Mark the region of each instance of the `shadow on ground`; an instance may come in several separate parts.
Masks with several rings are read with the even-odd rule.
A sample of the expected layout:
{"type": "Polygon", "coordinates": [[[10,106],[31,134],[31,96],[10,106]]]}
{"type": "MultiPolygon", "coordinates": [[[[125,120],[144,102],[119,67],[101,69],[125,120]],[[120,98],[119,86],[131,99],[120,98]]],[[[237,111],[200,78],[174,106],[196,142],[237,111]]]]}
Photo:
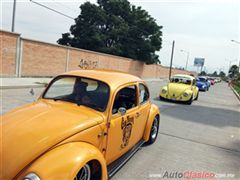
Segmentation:
{"type": "Polygon", "coordinates": [[[228,126],[235,127],[240,127],[240,113],[237,111],[227,109],[219,108],[207,107],[198,105],[190,106],[189,105],[183,106],[178,106],[166,105],[164,104],[160,107],[164,109],[165,110],[161,112],[164,114],[180,120],[196,122],[197,123],[205,124],[217,127],[224,127],[228,126]]]}

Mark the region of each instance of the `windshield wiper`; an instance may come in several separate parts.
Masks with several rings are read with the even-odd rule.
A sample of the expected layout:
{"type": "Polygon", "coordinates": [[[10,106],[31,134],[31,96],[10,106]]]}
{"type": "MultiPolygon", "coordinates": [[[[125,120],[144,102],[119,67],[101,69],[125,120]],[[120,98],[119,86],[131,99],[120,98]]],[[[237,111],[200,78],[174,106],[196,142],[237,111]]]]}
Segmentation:
{"type": "Polygon", "coordinates": [[[55,101],[60,101],[58,100],[63,101],[63,99],[59,98],[51,98],[55,101]]]}

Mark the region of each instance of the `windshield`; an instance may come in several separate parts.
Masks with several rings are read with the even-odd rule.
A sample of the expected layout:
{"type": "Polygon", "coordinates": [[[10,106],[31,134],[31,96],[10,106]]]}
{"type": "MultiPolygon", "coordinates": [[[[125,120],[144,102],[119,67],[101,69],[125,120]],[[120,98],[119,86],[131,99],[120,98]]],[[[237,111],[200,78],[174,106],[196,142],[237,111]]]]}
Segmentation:
{"type": "Polygon", "coordinates": [[[199,76],[198,81],[206,82],[207,80],[208,79],[202,78],[200,78],[199,76]]]}
{"type": "Polygon", "coordinates": [[[186,77],[176,76],[175,76],[171,78],[170,82],[174,83],[178,83],[191,85],[191,79],[186,77]]]}
{"type": "Polygon", "coordinates": [[[100,81],[81,77],[61,76],[53,81],[50,85],[46,91],[43,96],[43,98],[48,99],[52,99],[56,101],[58,100],[70,102],[75,103],[78,105],[83,105],[94,109],[102,112],[105,111],[108,102],[109,96],[109,86],[104,83],[100,81]]]}

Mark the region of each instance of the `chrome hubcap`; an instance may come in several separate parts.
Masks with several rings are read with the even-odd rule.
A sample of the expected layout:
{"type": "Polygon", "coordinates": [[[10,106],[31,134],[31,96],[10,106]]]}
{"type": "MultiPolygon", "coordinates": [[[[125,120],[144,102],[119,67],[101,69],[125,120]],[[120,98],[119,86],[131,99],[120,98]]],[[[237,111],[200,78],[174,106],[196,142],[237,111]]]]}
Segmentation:
{"type": "Polygon", "coordinates": [[[75,180],[90,180],[91,170],[89,165],[87,163],[80,171],[74,179],[75,180]]]}
{"type": "Polygon", "coordinates": [[[159,119],[155,118],[151,129],[151,138],[154,139],[156,138],[158,129],[158,120],[159,119]]]}

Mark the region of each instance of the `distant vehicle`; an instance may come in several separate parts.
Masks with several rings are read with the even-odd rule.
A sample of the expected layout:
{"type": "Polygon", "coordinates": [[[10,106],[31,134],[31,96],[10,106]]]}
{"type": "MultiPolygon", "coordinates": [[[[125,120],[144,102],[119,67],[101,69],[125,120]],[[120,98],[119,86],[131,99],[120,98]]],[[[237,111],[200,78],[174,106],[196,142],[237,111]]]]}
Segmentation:
{"type": "Polygon", "coordinates": [[[200,91],[208,91],[209,89],[209,84],[206,78],[202,77],[200,77],[195,80],[197,81],[196,84],[200,91]]]}
{"type": "Polygon", "coordinates": [[[213,85],[215,84],[215,79],[210,77],[209,79],[212,86],[213,85]]]}
{"type": "Polygon", "coordinates": [[[206,81],[206,82],[208,86],[208,90],[210,86],[211,88],[211,82],[208,77],[204,76],[200,76],[197,78],[201,81],[206,81]]]}
{"type": "Polygon", "coordinates": [[[199,91],[198,87],[196,85],[196,79],[193,77],[188,75],[180,74],[178,75],[174,75],[171,79],[167,86],[165,86],[161,88],[159,97],[164,100],[164,99],[176,101],[186,102],[187,104],[191,104],[193,101],[198,99],[199,91]]]}
{"type": "Polygon", "coordinates": [[[216,83],[220,83],[221,82],[221,78],[216,78],[215,81],[216,83]]]}

